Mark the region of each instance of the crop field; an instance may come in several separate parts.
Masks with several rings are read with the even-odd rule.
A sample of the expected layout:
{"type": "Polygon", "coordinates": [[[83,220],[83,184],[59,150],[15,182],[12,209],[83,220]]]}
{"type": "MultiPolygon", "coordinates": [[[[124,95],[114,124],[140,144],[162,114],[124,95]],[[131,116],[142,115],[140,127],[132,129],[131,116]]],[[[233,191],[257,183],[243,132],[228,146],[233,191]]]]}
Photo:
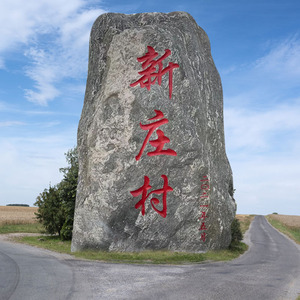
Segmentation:
{"type": "Polygon", "coordinates": [[[271,214],[266,217],[269,222],[276,228],[283,233],[287,235],[299,244],[300,244],[300,216],[284,215],[271,214]]]}
{"type": "Polygon", "coordinates": [[[280,222],[289,227],[296,228],[300,228],[300,216],[286,215],[272,214],[267,216],[272,219],[280,222]]]}
{"type": "Polygon", "coordinates": [[[37,212],[38,208],[36,207],[28,207],[8,206],[0,206],[0,225],[4,225],[23,224],[29,224],[36,223],[37,221],[34,213],[37,212]]]}
{"type": "Polygon", "coordinates": [[[237,213],[236,218],[240,221],[241,229],[242,233],[244,234],[249,227],[251,223],[254,218],[254,215],[238,214],[237,213]]]}

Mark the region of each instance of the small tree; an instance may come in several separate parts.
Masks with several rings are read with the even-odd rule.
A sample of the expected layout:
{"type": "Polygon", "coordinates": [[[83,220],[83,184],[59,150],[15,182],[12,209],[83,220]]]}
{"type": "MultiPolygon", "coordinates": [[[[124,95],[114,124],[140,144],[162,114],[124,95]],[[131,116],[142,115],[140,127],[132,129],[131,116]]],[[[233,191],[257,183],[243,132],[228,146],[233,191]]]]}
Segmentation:
{"type": "Polygon", "coordinates": [[[47,232],[51,234],[56,234],[57,232],[64,241],[72,238],[73,223],[78,176],[78,164],[77,147],[68,151],[65,155],[69,166],[65,168],[61,168],[60,171],[64,174],[64,178],[58,185],[51,187],[51,186],[38,196],[34,205],[39,207],[36,214],[38,219],[44,226],[47,232]]]}
{"type": "Polygon", "coordinates": [[[70,167],[60,169],[60,172],[64,173],[64,177],[60,184],[60,196],[62,200],[62,208],[64,212],[65,217],[65,221],[62,230],[61,235],[62,239],[67,240],[71,239],[72,235],[74,216],[75,204],[77,187],[78,179],[78,161],[77,148],[73,148],[75,149],[69,150],[66,154],[66,159],[70,167]]]}
{"type": "Polygon", "coordinates": [[[233,249],[239,245],[240,241],[242,241],[243,237],[243,235],[241,229],[239,220],[235,218],[232,223],[231,226],[231,234],[232,238],[231,243],[229,247],[229,248],[233,249]]]}
{"type": "Polygon", "coordinates": [[[48,233],[53,234],[57,233],[60,235],[61,230],[64,223],[65,222],[63,212],[61,208],[62,202],[61,204],[61,199],[59,195],[58,187],[49,185],[49,189],[45,189],[38,197],[34,205],[39,207],[38,211],[39,212],[35,213],[40,223],[42,223],[48,233]]]}

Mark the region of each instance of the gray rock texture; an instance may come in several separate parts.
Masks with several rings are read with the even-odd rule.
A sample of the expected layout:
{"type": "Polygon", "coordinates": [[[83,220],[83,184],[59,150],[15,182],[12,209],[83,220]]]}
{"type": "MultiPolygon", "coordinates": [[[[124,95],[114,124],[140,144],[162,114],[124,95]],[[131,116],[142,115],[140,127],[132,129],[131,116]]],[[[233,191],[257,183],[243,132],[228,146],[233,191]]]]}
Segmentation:
{"type": "MultiPolygon", "coordinates": [[[[149,249],[167,249],[176,251],[199,252],[227,247],[231,240],[230,226],[235,215],[236,205],[233,196],[232,172],[225,152],[223,118],[223,104],[221,80],[212,58],[209,40],[207,36],[190,15],[184,12],[173,12],[168,14],[160,13],[146,13],[129,15],[110,13],[101,15],[95,22],[91,32],[88,76],[84,104],[78,131],[79,175],[72,245],[72,251],[90,248],[114,251],[139,251],[149,249]],[[150,45],[158,54],[154,60],[161,58],[167,48],[171,51],[170,55],[162,61],[161,70],[166,72],[161,78],[161,86],[157,81],[148,89],[138,84],[132,85],[143,76],[138,73],[150,66],[142,67],[143,62],[136,60],[148,53],[150,45]],[[139,160],[135,159],[141,149],[149,130],[141,128],[140,123],[144,125],[160,121],[162,117],[150,120],[156,115],[155,110],[160,111],[168,121],[155,128],[139,160]],[[169,142],[163,145],[163,150],[171,149],[176,152],[177,156],[165,154],[150,156],[149,152],[158,151],[153,141],[158,139],[158,134],[169,138],[169,142]],[[137,196],[139,189],[144,186],[145,175],[150,180],[148,189],[144,215],[141,208],[134,207],[142,198],[142,193],[137,196]],[[165,195],[167,209],[165,217],[157,212],[163,210],[163,199],[165,195]],[[169,191],[165,193],[160,193],[165,183],[164,178],[168,179],[169,191]],[[171,100],[169,78],[171,73],[173,86],[171,100]],[[172,63],[180,65],[167,73],[172,63]]],[[[152,72],[159,73],[159,63],[152,72]]]]}

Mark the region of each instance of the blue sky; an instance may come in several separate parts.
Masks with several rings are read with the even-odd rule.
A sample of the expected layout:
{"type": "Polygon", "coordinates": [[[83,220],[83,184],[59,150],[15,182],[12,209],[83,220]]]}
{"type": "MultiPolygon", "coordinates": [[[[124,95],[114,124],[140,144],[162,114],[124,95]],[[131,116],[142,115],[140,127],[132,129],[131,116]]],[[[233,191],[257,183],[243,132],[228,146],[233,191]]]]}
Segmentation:
{"type": "Polygon", "coordinates": [[[213,58],[221,76],[224,96],[225,136],[227,153],[233,172],[238,213],[268,214],[274,212],[300,215],[300,25],[300,2],[296,0],[245,0],[143,1],[25,0],[1,0],[0,21],[0,206],[12,203],[26,203],[32,205],[40,192],[51,184],[57,184],[62,178],[58,168],[66,166],[64,152],[76,145],[77,128],[83,103],[87,71],[89,34],[93,21],[104,12],[126,13],[188,11],[210,37],[213,58]]]}

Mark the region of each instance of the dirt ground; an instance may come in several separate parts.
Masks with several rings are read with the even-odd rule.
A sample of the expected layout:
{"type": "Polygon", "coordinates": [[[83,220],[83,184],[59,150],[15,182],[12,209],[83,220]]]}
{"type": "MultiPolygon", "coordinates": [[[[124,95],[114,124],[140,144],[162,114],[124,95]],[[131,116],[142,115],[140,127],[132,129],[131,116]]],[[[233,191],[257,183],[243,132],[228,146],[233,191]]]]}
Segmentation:
{"type": "Polygon", "coordinates": [[[37,212],[38,208],[36,207],[27,207],[7,206],[0,206],[0,225],[7,224],[23,224],[34,223],[38,221],[35,218],[35,214],[33,213],[37,212]]]}
{"type": "Polygon", "coordinates": [[[270,214],[272,215],[267,215],[271,218],[275,220],[277,220],[281,222],[290,227],[293,227],[300,228],[300,216],[288,215],[270,214]]]}

